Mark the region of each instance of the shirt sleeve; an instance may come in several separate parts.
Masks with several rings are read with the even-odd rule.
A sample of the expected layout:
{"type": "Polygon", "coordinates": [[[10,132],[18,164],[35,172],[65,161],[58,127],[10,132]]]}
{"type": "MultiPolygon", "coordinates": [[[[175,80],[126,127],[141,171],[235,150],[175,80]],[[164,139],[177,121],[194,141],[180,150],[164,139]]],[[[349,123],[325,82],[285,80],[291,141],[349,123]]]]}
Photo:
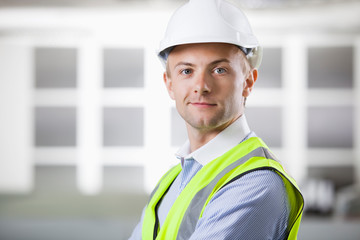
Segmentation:
{"type": "Polygon", "coordinates": [[[202,216],[198,222],[195,230],[190,240],[228,239],[248,239],[246,240],[284,239],[287,233],[286,232],[289,209],[285,187],[281,177],[276,173],[270,170],[257,170],[243,176],[227,185],[216,193],[205,208],[202,216]]]}

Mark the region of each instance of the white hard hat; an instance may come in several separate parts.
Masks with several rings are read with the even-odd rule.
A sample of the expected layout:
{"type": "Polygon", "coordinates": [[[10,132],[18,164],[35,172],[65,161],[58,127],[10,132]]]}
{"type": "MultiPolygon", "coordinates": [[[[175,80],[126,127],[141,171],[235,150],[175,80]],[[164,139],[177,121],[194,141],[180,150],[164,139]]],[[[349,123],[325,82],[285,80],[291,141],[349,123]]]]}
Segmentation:
{"type": "Polygon", "coordinates": [[[253,33],[247,18],[241,10],[226,1],[220,0],[191,0],[178,9],[172,16],[169,22],[163,39],[157,52],[160,59],[165,67],[168,55],[174,46],[185,44],[196,43],[207,43],[212,42],[233,44],[239,46],[245,53],[252,67],[257,68],[260,66],[262,55],[262,49],[253,33]]]}

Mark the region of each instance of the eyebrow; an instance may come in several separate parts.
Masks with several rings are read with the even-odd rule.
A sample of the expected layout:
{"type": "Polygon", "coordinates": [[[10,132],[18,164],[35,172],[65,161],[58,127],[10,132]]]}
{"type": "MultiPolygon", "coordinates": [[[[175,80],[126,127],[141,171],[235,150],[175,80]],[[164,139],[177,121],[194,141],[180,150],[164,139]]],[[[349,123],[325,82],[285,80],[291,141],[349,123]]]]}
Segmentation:
{"type": "MultiPolygon", "coordinates": [[[[173,67],[175,68],[179,66],[188,66],[192,67],[196,65],[189,62],[180,62],[178,63],[173,67]]],[[[214,61],[209,64],[210,65],[214,65],[218,64],[222,62],[230,63],[230,61],[228,59],[224,58],[220,59],[214,61]]]]}
{"type": "Polygon", "coordinates": [[[214,65],[224,62],[229,63],[231,62],[227,59],[225,58],[221,58],[223,59],[216,60],[210,63],[210,65],[214,65]]]}
{"type": "Polygon", "coordinates": [[[173,67],[176,68],[179,66],[192,66],[190,67],[195,66],[194,64],[187,62],[180,62],[178,63],[173,67]]]}

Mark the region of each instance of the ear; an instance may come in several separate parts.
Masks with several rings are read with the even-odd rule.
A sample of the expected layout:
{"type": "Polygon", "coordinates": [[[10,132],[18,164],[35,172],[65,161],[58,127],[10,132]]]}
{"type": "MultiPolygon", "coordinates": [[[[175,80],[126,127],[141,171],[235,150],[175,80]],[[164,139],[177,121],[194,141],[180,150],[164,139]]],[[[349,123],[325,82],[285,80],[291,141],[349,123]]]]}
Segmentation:
{"type": "Polygon", "coordinates": [[[245,98],[249,96],[257,79],[258,75],[258,73],[257,69],[253,68],[255,69],[250,70],[249,74],[244,82],[243,94],[242,94],[245,98]]]}
{"type": "Polygon", "coordinates": [[[168,93],[170,97],[170,98],[174,100],[175,99],[173,90],[172,89],[173,85],[172,87],[172,82],[170,77],[168,76],[166,72],[164,72],[163,77],[164,82],[166,86],[168,93]]]}

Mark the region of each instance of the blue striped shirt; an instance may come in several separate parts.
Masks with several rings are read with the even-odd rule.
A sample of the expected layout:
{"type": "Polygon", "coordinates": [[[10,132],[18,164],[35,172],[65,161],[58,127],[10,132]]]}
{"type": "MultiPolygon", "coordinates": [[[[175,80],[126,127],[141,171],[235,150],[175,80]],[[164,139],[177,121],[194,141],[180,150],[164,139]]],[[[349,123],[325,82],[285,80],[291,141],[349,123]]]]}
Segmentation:
{"type": "MultiPolygon", "coordinates": [[[[286,191],[281,177],[275,172],[268,170],[258,170],[253,172],[249,173],[227,185],[216,193],[206,207],[201,218],[198,222],[195,231],[190,239],[245,239],[249,240],[278,239],[284,239],[286,235],[287,221],[288,223],[289,206],[286,191]]],[[[212,160],[226,152],[240,142],[255,135],[248,127],[245,117],[244,115],[236,121],[212,140],[208,143],[194,152],[190,153],[190,146],[188,142],[178,151],[177,156],[180,160],[182,165],[182,170],[172,185],[160,204],[158,211],[160,226],[164,223],[167,214],[177,197],[184,188],[202,167],[212,160]]],[[[134,230],[130,240],[141,240],[142,216],[141,221],[134,230]]]]}

